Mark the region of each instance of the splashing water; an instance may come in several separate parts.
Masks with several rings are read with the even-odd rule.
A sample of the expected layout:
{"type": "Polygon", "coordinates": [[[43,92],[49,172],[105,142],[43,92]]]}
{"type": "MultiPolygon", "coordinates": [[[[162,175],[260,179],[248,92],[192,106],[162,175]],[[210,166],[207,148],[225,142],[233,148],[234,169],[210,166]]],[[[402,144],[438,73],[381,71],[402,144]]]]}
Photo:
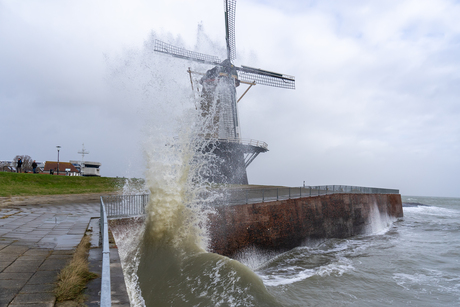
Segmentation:
{"type": "Polygon", "coordinates": [[[370,211],[365,232],[367,234],[383,234],[389,230],[392,225],[396,221],[396,217],[392,217],[386,212],[381,212],[377,204],[373,203],[370,207],[370,211]]]}
{"type": "MultiPolygon", "coordinates": [[[[151,103],[143,114],[146,123],[144,149],[146,165],[145,178],[145,187],[150,193],[150,199],[146,209],[145,221],[140,221],[114,233],[118,246],[131,303],[135,306],[278,306],[277,302],[267,291],[261,279],[248,268],[235,260],[208,252],[207,217],[212,211],[211,201],[221,196],[210,188],[209,175],[217,158],[212,153],[213,143],[204,137],[218,134],[218,127],[211,125],[220,111],[215,100],[205,117],[195,106],[199,105],[198,97],[177,80],[186,70],[180,71],[181,61],[166,59],[144,50],[144,53],[135,52],[131,54],[129,65],[118,69],[118,74],[129,74],[128,79],[135,83],[135,89],[143,83],[143,91],[147,97],[142,98],[151,103]]],[[[128,186],[123,189],[127,191],[139,191],[128,186]]]]}

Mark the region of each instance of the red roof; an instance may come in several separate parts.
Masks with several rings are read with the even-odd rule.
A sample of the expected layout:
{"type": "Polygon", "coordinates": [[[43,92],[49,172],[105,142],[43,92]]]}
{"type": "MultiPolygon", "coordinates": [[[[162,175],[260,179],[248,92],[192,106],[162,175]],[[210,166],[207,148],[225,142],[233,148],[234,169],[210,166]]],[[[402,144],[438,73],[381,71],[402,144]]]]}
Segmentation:
{"type": "MultiPolygon", "coordinates": [[[[70,172],[78,172],[78,170],[69,162],[59,162],[59,172],[66,172],[66,169],[70,169],[70,172]]],[[[57,172],[58,162],[52,161],[46,161],[45,163],[44,172],[49,171],[52,169],[57,172]]]]}

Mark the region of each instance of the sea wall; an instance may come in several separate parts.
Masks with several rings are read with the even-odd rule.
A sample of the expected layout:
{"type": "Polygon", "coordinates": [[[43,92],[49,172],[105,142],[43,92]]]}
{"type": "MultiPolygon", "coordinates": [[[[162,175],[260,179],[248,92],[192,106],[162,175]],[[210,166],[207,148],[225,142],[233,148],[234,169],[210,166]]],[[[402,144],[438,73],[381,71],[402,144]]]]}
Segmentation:
{"type": "Polygon", "coordinates": [[[279,251],[288,250],[306,243],[310,240],[326,238],[344,238],[364,233],[376,222],[375,216],[383,218],[397,218],[403,216],[401,196],[397,194],[334,194],[320,196],[244,205],[229,205],[217,207],[215,213],[210,216],[209,226],[210,242],[210,248],[213,252],[231,257],[246,248],[253,247],[262,250],[279,251]]]}
{"type": "MultiPolygon", "coordinates": [[[[234,258],[240,251],[254,247],[260,250],[275,251],[285,251],[318,239],[331,238],[344,238],[364,233],[383,220],[394,219],[403,216],[401,194],[333,194],[313,197],[300,198],[244,205],[224,205],[216,207],[214,213],[209,215],[208,223],[210,240],[209,245],[210,251],[234,258]]],[[[123,233],[127,234],[141,226],[144,222],[144,217],[136,217],[110,220],[109,224],[112,232],[123,233]]]]}

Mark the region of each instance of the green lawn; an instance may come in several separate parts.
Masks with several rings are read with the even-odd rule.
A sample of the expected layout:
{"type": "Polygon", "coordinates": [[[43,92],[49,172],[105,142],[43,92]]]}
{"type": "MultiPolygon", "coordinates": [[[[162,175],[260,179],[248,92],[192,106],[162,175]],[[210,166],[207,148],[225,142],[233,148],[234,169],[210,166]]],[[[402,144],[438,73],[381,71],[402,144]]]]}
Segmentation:
{"type": "Polygon", "coordinates": [[[123,185],[126,179],[120,178],[98,177],[61,176],[44,174],[30,174],[32,173],[23,174],[0,172],[0,197],[20,196],[39,195],[72,194],[95,193],[105,193],[118,191],[123,185]]]}
{"type": "MultiPolygon", "coordinates": [[[[46,195],[69,194],[100,193],[107,193],[120,191],[127,179],[123,178],[101,177],[60,176],[47,174],[17,173],[0,172],[0,197],[21,196],[46,195]]],[[[230,189],[263,188],[271,188],[279,186],[248,185],[225,185],[225,187],[230,189]]],[[[145,184],[143,179],[130,179],[130,185],[135,185],[141,187],[145,184]]],[[[213,185],[217,188],[221,185],[213,185]]]]}

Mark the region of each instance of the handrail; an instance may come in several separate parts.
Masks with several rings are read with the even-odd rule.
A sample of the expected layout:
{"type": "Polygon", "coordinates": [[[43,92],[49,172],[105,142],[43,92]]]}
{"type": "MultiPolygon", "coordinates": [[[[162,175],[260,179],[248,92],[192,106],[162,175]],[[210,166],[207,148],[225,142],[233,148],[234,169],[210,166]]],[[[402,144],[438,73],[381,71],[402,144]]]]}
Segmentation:
{"type": "Polygon", "coordinates": [[[110,252],[108,234],[108,224],[106,211],[102,196],[101,195],[100,216],[100,233],[102,237],[102,244],[103,248],[102,252],[103,256],[102,261],[102,268],[101,287],[100,302],[100,306],[109,307],[111,306],[111,302],[110,265],[110,252]]]}
{"type": "Polygon", "coordinates": [[[388,189],[365,187],[352,186],[334,185],[327,185],[325,186],[315,186],[293,187],[262,188],[260,189],[244,189],[222,190],[223,197],[220,201],[220,205],[231,204],[245,204],[284,200],[297,198],[301,198],[337,194],[399,194],[399,190],[395,189],[388,189]]]}
{"type": "Polygon", "coordinates": [[[217,139],[220,141],[224,141],[232,143],[236,143],[240,144],[253,146],[258,147],[265,149],[268,149],[268,144],[265,142],[252,139],[232,138],[221,138],[217,139]]]}

